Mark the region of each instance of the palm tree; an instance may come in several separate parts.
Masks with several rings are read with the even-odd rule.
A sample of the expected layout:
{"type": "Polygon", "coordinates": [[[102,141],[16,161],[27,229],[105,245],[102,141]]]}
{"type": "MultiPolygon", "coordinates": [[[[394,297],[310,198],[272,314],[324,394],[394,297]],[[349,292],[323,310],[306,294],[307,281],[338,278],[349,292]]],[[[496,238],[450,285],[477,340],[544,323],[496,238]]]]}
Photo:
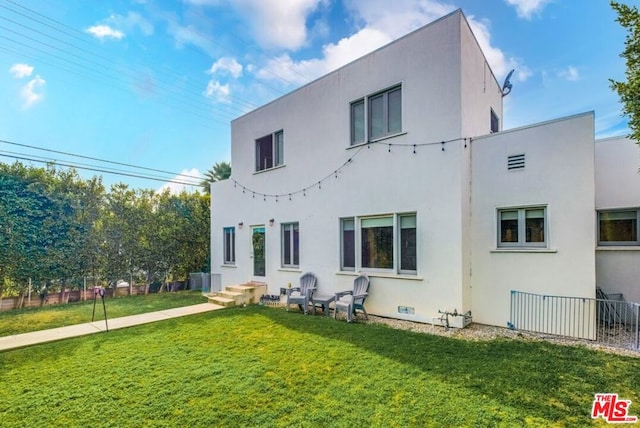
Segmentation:
{"type": "Polygon", "coordinates": [[[201,186],[203,187],[206,194],[210,194],[210,183],[224,180],[228,179],[231,175],[231,163],[222,161],[224,162],[216,162],[211,169],[204,173],[205,179],[201,181],[201,186]]]}

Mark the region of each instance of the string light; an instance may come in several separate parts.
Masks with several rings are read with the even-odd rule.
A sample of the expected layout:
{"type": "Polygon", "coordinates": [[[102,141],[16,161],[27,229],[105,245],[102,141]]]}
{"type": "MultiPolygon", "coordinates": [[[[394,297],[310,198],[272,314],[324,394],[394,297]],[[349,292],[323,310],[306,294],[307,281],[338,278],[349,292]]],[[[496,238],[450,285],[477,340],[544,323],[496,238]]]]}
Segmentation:
{"type": "MultiPolygon", "coordinates": [[[[412,147],[413,151],[413,154],[417,154],[417,147],[421,146],[440,145],[441,151],[445,151],[445,144],[456,141],[464,140],[465,146],[466,148],[467,138],[457,138],[452,140],[424,143],[408,143],[408,144],[381,142],[367,142],[366,147],[370,149],[371,145],[382,144],[386,144],[388,147],[388,153],[392,153],[391,146],[402,147],[412,147]]],[[[263,201],[267,201],[267,198],[273,198],[275,202],[279,202],[279,198],[288,194],[289,201],[292,201],[294,195],[302,193],[303,197],[307,197],[307,190],[313,187],[315,185],[303,187],[302,189],[287,193],[277,194],[270,194],[258,192],[241,185],[244,194],[246,190],[252,192],[252,198],[255,198],[256,194],[263,197],[263,201]]],[[[354,159],[361,151],[365,147],[362,145],[358,150],[339,167],[316,182],[319,191],[322,189],[322,183],[332,177],[338,180],[338,173],[340,172],[346,167],[352,164],[354,159]]],[[[234,187],[241,184],[234,179],[234,187]]],[[[472,138],[469,138],[469,143],[471,143],[472,138]]]]}

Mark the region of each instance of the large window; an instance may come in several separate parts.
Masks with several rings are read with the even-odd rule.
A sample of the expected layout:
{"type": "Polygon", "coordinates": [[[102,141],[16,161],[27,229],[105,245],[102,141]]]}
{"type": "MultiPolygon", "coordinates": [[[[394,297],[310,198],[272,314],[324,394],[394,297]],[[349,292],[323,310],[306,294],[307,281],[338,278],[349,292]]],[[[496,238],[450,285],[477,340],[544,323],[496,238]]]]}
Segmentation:
{"type": "Polygon", "coordinates": [[[299,267],[299,223],[286,223],[282,225],[282,267],[299,267]]]}
{"type": "Polygon", "coordinates": [[[546,247],[547,243],[546,232],[546,207],[529,207],[523,208],[502,209],[498,210],[498,247],[546,247]]]}
{"type": "Polygon", "coordinates": [[[416,217],[415,213],[368,217],[355,217],[341,219],[341,270],[363,270],[415,274],[417,270],[417,240],[416,217]]]}
{"type": "Polygon", "coordinates": [[[374,94],[359,100],[352,102],[350,107],[351,133],[351,143],[352,145],[374,140],[402,132],[402,90],[401,86],[397,86],[388,90],[374,94]]]}
{"type": "Polygon", "coordinates": [[[235,227],[225,227],[223,230],[223,246],[224,264],[235,264],[235,227]]]}
{"type": "Polygon", "coordinates": [[[257,139],[255,143],[256,151],[256,171],[260,171],[273,168],[282,165],[284,162],[284,135],[283,131],[279,131],[257,139]]]}
{"type": "Polygon", "coordinates": [[[630,210],[602,211],[598,213],[599,225],[599,245],[640,245],[638,238],[638,221],[639,209],[632,209],[630,210]]]}

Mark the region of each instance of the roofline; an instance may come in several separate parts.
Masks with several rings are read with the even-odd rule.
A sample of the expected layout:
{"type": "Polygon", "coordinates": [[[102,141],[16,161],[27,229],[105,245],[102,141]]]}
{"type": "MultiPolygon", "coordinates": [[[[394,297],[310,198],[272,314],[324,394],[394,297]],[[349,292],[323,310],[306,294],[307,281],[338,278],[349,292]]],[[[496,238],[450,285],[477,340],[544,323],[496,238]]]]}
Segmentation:
{"type": "Polygon", "coordinates": [[[596,143],[605,142],[622,139],[632,140],[629,136],[628,134],[622,134],[620,135],[607,137],[601,138],[595,140],[596,143]]]}
{"type": "MultiPolygon", "coordinates": [[[[358,61],[364,59],[405,39],[441,21],[448,19],[457,14],[461,15],[471,31],[471,29],[466,18],[461,8],[459,8],[437,19],[417,28],[406,34],[394,40],[345,64],[336,69],[329,72],[272,100],[258,107],[231,120],[232,123],[245,117],[246,116],[272,104],[313,84],[320,80],[339,72],[343,69],[358,61]]],[[[484,57],[484,53],[481,48],[480,50],[484,57]]],[[[487,62],[485,56],[485,62],[487,62]]]]}
{"type": "Polygon", "coordinates": [[[595,117],[595,113],[592,109],[591,111],[589,111],[572,115],[549,120],[527,125],[522,126],[488,134],[477,136],[471,137],[476,141],[482,139],[489,138],[494,136],[507,134],[520,131],[527,129],[532,128],[543,126],[559,122],[566,121],[588,116],[595,117]]]}

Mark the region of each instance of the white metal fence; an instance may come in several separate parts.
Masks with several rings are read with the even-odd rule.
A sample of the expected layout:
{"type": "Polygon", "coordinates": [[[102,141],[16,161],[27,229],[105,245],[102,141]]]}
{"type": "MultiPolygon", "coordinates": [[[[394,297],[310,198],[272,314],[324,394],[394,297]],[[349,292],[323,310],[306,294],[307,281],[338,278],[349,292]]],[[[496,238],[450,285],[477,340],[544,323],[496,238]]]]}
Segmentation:
{"type": "Polygon", "coordinates": [[[592,340],[611,346],[640,350],[640,332],[639,328],[640,310],[640,304],[604,298],[587,298],[543,295],[516,291],[511,291],[511,303],[509,327],[513,329],[592,340]]]}

